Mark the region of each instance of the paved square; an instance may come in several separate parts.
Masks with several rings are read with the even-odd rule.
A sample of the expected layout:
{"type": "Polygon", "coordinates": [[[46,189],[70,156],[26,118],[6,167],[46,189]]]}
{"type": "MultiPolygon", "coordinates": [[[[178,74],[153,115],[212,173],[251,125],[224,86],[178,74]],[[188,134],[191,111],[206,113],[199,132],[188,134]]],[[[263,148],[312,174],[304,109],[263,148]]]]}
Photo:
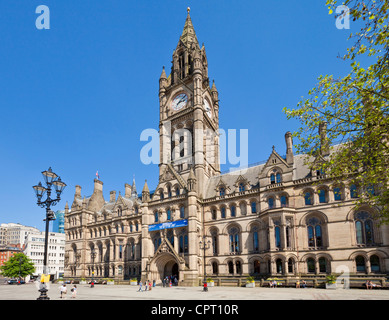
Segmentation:
{"type": "MultiPolygon", "coordinates": [[[[269,288],[259,287],[255,288],[233,287],[211,287],[208,292],[203,292],[201,287],[154,287],[151,291],[143,292],[138,292],[138,286],[120,285],[96,285],[93,289],[88,285],[77,285],[78,290],[76,298],[72,299],[70,290],[73,285],[67,284],[68,291],[65,298],[60,299],[60,284],[50,284],[48,294],[50,300],[389,300],[389,290],[374,290],[352,289],[348,290],[340,289],[335,290],[306,288],[269,288]]],[[[26,284],[24,285],[0,285],[0,300],[36,300],[39,296],[38,287],[34,284],[26,284]]]]}

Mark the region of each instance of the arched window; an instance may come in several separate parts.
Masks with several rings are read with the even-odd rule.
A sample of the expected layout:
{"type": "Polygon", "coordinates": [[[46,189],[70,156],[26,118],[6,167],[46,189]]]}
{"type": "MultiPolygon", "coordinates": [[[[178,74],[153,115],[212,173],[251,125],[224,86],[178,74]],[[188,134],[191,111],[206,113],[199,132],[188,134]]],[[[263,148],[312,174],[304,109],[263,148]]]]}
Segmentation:
{"type": "Polygon", "coordinates": [[[317,248],[322,247],[323,244],[322,239],[322,235],[321,222],[318,218],[314,217],[312,217],[307,221],[308,237],[308,246],[311,248],[317,248]]]}
{"type": "Polygon", "coordinates": [[[158,222],[159,218],[158,212],[155,212],[154,215],[154,222],[158,222]]]}
{"type": "Polygon", "coordinates": [[[376,255],[372,255],[370,258],[370,260],[371,272],[375,272],[379,273],[380,271],[380,261],[378,256],[376,255]]]}
{"type": "Polygon", "coordinates": [[[221,218],[226,218],[226,208],[225,207],[221,207],[221,218]]]}
{"type": "Polygon", "coordinates": [[[310,273],[314,273],[315,271],[315,262],[313,258],[308,258],[307,261],[307,272],[310,273]]]}
{"type": "Polygon", "coordinates": [[[281,246],[281,241],[280,228],[281,227],[277,226],[275,228],[275,246],[278,248],[282,247],[281,246]]]}
{"type": "Polygon", "coordinates": [[[253,229],[252,227],[252,232],[253,246],[253,250],[254,252],[258,252],[259,250],[259,240],[258,229],[259,228],[255,227],[253,229]]]}
{"type": "Polygon", "coordinates": [[[365,260],[363,256],[357,256],[355,260],[356,266],[357,273],[358,272],[365,272],[366,270],[365,260]]]}
{"type": "Polygon", "coordinates": [[[353,183],[350,187],[350,194],[351,198],[358,198],[358,194],[356,185],[354,184],[353,183]]]}
{"type": "Polygon", "coordinates": [[[269,209],[271,209],[275,207],[274,200],[274,198],[273,197],[269,197],[268,200],[268,205],[269,209]]]}
{"type": "Polygon", "coordinates": [[[288,207],[288,197],[285,195],[281,195],[280,199],[281,207],[288,207]]]}
{"type": "Polygon", "coordinates": [[[283,272],[283,264],[281,259],[277,259],[276,262],[276,272],[282,274],[283,272]]]}
{"type": "Polygon", "coordinates": [[[160,199],[164,199],[164,194],[162,190],[160,192],[160,199]]]}
{"type": "Polygon", "coordinates": [[[225,196],[225,188],[223,187],[222,186],[219,190],[219,196],[225,196]]]}
{"type": "Polygon", "coordinates": [[[256,202],[254,201],[251,202],[251,207],[252,213],[256,213],[257,211],[257,209],[256,202]]]}
{"type": "Polygon", "coordinates": [[[240,251],[239,231],[238,228],[234,227],[231,227],[229,231],[229,241],[230,253],[239,253],[240,251]]]}
{"type": "Polygon", "coordinates": [[[160,245],[161,243],[161,238],[159,237],[155,237],[153,241],[154,245],[154,252],[156,252],[156,251],[160,245]]]}
{"type": "Polygon", "coordinates": [[[260,262],[258,260],[254,260],[253,265],[253,271],[255,274],[259,274],[260,272],[260,262]]]}
{"type": "Polygon", "coordinates": [[[173,231],[170,229],[169,231],[168,229],[167,236],[168,241],[170,241],[170,242],[174,248],[174,238],[173,231]]]}
{"type": "Polygon", "coordinates": [[[167,211],[167,220],[170,221],[171,219],[171,211],[169,208],[167,211]]]}
{"type": "Polygon", "coordinates": [[[319,261],[319,272],[322,273],[327,273],[327,261],[324,257],[320,257],[318,261],[319,261]]]}
{"type": "Polygon", "coordinates": [[[212,262],[212,273],[216,275],[218,274],[218,266],[217,262],[212,262]]]}
{"type": "Polygon", "coordinates": [[[304,194],[305,205],[313,205],[313,196],[311,192],[310,191],[306,191],[304,194]]]}
{"type": "Polygon", "coordinates": [[[241,192],[245,191],[245,187],[243,183],[240,183],[239,186],[239,192],[241,192]]]}
{"type": "Polygon", "coordinates": [[[216,220],[217,216],[217,213],[215,209],[213,209],[211,210],[212,220],[216,220]]]}
{"type": "Polygon", "coordinates": [[[271,184],[275,184],[276,179],[275,181],[275,175],[272,173],[270,176],[270,182],[271,184]]]}
{"type": "Polygon", "coordinates": [[[282,174],[278,173],[276,175],[276,183],[281,183],[282,181],[281,175],[282,174]]]}
{"type": "Polygon", "coordinates": [[[288,273],[293,273],[294,271],[294,262],[292,258],[289,258],[288,261],[288,273]]]}
{"type": "Polygon", "coordinates": [[[230,207],[230,211],[231,217],[235,217],[236,215],[236,209],[235,205],[233,205],[230,207]]]}
{"type": "Polygon", "coordinates": [[[213,231],[211,234],[212,251],[213,255],[217,255],[218,253],[218,235],[216,231],[213,231]]]}
{"type": "Polygon", "coordinates": [[[336,201],[341,201],[342,199],[341,188],[339,187],[335,187],[334,189],[333,187],[334,199],[336,201]]]}
{"type": "Polygon", "coordinates": [[[169,186],[168,185],[167,190],[168,198],[171,198],[172,196],[171,187],[169,186]]]}
{"type": "Polygon", "coordinates": [[[118,210],[118,216],[122,216],[122,209],[119,205],[118,210]]]}
{"type": "Polygon", "coordinates": [[[232,261],[229,261],[228,264],[228,268],[229,274],[233,274],[234,272],[234,266],[232,261]]]}
{"type": "Polygon", "coordinates": [[[177,187],[175,190],[176,197],[177,196],[181,195],[180,194],[180,189],[177,187]]]}
{"type": "Polygon", "coordinates": [[[360,245],[370,245],[374,244],[374,236],[373,223],[371,215],[367,212],[363,211],[361,211],[355,214],[355,222],[356,236],[357,244],[360,245]]]}
{"type": "Polygon", "coordinates": [[[238,274],[242,274],[241,262],[238,260],[235,265],[236,265],[236,273],[238,274]]]}
{"type": "Polygon", "coordinates": [[[187,234],[181,234],[179,238],[179,253],[187,253],[188,251],[188,238],[187,234]]]}
{"type": "Polygon", "coordinates": [[[319,199],[319,203],[326,203],[327,201],[327,193],[325,189],[319,189],[318,191],[319,199]]]}
{"type": "Polygon", "coordinates": [[[182,206],[180,208],[180,218],[185,218],[185,208],[186,207],[182,206]]]}

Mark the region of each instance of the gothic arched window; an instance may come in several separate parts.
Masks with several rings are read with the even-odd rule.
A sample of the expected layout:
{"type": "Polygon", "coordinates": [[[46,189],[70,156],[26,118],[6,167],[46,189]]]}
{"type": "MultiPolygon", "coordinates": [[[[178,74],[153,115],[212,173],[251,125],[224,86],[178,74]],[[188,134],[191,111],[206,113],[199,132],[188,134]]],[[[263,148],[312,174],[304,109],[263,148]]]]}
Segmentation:
{"type": "Polygon", "coordinates": [[[185,208],[186,207],[182,206],[180,208],[180,218],[185,218],[185,208]]]}
{"type": "Polygon", "coordinates": [[[313,258],[308,258],[307,261],[307,272],[310,273],[314,273],[315,271],[315,262],[313,258]]]}
{"type": "Polygon", "coordinates": [[[245,185],[243,183],[239,183],[239,192],[241,192],[245,191],[245,185]]]}
{"type": "Polygon", "coordinates": [[[253,250],[256,252],[260,251],[259,250],[259,236],[258,227],[254,227],[252,230],[253,247],[253,250]]]}
{"type": "Polygon", "coordinates": [[[380,261],[378,256],[376,255],[374,255],[370,257],[370,260],[371,272],[375,272],[379,273],[380,271],[380,261]]]}
{"type": "Polygon", "coordinates": [[[212,262],[212,273],[216,275],[218,274],[218,266],[217,262],[212,262]]]}
{"type": "Polygon", "coordinates": [[[361,211],[355,214],[355,222],[356,236],[357,244],[361,245],[371,245],[374,243],[374,239],[373,222],[371,216],[368,212],[362,211],[361,211]]]}
{"type": "Polygon", "coordinates": [[[313,205],[313,196],[312,192],[308,191],[305,191],[304,195],[305,205],[313,205]]]}
{"type": "Polygon", "coordinates": [[[230,207],[230,211],[231,217],[235,217],[236,215],[236,209],[235,205],[233,205],[230,207]]]}
{"type": "Polygon", "coordinates": [[[307,223],[308,239],[308,246],[311,248],[315,248],[322,247],[323,245],[321,222],[318,218],[314,217],[308,219],[307,223]]]}
{"type": "Polygon", "coordinates": [[[229,241],[230,253],[238,253],[240,252],[239,229],[235,227],[231,227],[229,231],[229,241]]]}

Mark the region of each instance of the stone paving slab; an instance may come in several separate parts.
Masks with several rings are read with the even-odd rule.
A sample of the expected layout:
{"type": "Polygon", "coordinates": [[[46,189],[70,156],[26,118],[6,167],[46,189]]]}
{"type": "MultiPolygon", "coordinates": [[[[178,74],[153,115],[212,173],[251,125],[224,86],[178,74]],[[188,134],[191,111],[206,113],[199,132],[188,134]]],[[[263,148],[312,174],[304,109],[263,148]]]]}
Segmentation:
{"type": "MultiPolygon", "coordinates": [[[[70,289],[73,285],[67,284],[68,292],[64,299],[60,298],[59,284],[50,284],[48,294],[50,300],[231,300],[340,300],[389,300],[389,290],[337,289],[338,290],[303,288],[264,288],[258,287],[254,288],[234,287],[211,287],[208,292],[203,292],[201,287],[154,287],[151,291],[143,292],[138,292],[138,287],[126,285],[95,285],[94,289],[87,285],[77,285],[78,291],[76,298],[72,299],[70,289]]],[[[24,285],[0,285],[0,300],[35,300],[39,297],[38,286],[35,284],[26,284],[24,285]]]]}

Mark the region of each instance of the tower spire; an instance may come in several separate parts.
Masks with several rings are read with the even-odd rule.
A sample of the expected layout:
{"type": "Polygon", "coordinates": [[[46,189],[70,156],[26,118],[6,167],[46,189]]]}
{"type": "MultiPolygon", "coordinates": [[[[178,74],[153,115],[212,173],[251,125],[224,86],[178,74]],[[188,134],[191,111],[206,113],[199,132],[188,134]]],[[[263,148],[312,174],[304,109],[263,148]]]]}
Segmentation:
{"type": "Polygon", "coordinates": [[[197,38],[190,15],[190,6],[189,8],[188,6],[187,11],[188,12],[183,31],[180,37],[180,41],[188,48],[193,42],[199,48],[199,44],[197,38]]]}

